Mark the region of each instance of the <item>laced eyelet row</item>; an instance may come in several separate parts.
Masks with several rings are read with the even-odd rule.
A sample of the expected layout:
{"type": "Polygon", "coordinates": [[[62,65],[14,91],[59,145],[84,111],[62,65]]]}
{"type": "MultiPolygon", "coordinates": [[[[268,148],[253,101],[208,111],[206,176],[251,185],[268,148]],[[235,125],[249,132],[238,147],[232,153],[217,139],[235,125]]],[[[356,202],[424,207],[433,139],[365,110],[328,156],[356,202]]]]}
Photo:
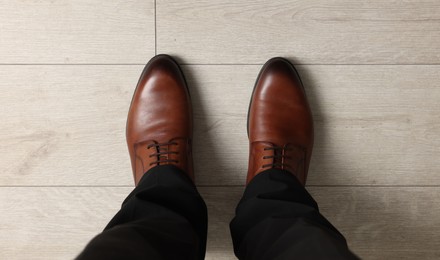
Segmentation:
{"type": "Polygon", "coordinates": [[[292,168],[289,164],[278,162],[279,160],[284,161],[287,159],[292,158],[282,153],[285,151],[291,150],[290,149],[278,146],[275,146],[271,147],[265,147],[264,149],[265,151],[269,150],[273,150],[275,155],[263,156],[263,159],[273,159],[273,162],[271,163],[266,164],[262,165],[262,168],[273,168],[277,167],[286,168],[292,168]]]}
{"type": "Polygon", "coordinates": [[[179,153],[175,151],[170,151],[164,147],[171,145],[178,145],[178,143],[176,142],[168,142],[166,143],[157,143],[149,144],[146,149],[150,149],[154,147],[158,152],[149,155],[150,158],[154,157],[158,157],[158,160],[150,163],[150,166],[154,165],[158,165],[161,163],[177,163],[180,161],[176,160],[168,159],[168,156],[164,156],[162,155],[177,154],[179,153]]]}

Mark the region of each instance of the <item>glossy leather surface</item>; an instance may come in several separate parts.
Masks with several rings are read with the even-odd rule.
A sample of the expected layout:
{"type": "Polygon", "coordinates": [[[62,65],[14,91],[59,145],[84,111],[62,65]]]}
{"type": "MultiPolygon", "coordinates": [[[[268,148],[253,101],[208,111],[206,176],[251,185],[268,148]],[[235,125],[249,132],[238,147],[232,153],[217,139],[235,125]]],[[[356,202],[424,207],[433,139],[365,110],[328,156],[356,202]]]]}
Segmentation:
{"type": "Polygon", "coordinates": [[[172,164],[178,167],[188,174],[193,180],[193,166],[191,145],[192,139],[192,111],[190,97],[184,77],[178,65],[169,55],[158,55],[151,59],[144,69],[137,85],[128,114],[126,134],[133,172],[136,185],[146,171],[157,165],[163,165],[172,164]]]}
{"type": "Polygon", "coordinates": [[[257,80],[251,100],[248,117],[248,126],[249,146],[250,150],[247,183],[257,174],[270,168],[276,168],[286,170],[295,175],[304,186],[306,181],[313,145],[313,121],[311,111],[300,79],[294,67],[286,60],[282,58],[273,58],[264,65],[257,80]]]}

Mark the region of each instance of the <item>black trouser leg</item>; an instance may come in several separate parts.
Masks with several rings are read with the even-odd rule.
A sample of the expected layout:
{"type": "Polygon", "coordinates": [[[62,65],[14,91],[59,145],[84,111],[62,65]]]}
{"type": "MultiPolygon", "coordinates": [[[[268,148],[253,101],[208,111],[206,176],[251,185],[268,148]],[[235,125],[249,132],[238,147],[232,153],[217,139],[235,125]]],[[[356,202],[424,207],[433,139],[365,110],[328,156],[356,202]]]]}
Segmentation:
{"type": "Polygon", "coordinates": [[[172,165],[156,166],[145,174],[139,184],[123,203],[122,208],[110,222],[103,232],[94,238],[77,258],[79,259],[174,259],[203,259],[205,254],[207,229],[207,212],[206,205],[193,184],[184,172],[172,165]]]}
{"type": "Polygon", "coordinates": [[[293,175],[283,170],[271,169],[257,175],[248,185],[236,210],[236,215],[230,225],[235,254],[240,259],[357,259],[356,255],[349,251],[344,237],[337,229],[320,214],[317,204],[311,196],[293,175]]]}

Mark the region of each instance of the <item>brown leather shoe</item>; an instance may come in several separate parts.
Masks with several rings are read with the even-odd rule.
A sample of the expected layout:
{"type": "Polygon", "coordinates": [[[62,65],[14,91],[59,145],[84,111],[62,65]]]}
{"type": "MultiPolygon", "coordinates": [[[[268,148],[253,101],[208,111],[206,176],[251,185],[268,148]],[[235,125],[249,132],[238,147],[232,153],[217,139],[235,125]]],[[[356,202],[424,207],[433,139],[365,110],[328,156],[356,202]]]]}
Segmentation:
{"type": "Polygon", "coordinates": [[[144,174],[154,166],[172,164],[183,170],[194,181],[191,145],[192,139],[192,111],[190,97],[184,77],[179,66],[169,55],[158,55],[151,59],[144,69],[140,78],[132,100],[128,115],[126,133],[128,147],[136,186],[144,174]]]}
{"type": "Polygon", "coordinates": [[[300,78],[292,64],[284,58],[272,58],[263,67],[256,82],[250,104],[248,116],[248,132],[250,147],[249,165],[247,179],[248,184],[254,176],[263,171],[272,168],[287,170],[298,178],[301,183],[305,185],[313,144],[313,119],[300,78]]]}

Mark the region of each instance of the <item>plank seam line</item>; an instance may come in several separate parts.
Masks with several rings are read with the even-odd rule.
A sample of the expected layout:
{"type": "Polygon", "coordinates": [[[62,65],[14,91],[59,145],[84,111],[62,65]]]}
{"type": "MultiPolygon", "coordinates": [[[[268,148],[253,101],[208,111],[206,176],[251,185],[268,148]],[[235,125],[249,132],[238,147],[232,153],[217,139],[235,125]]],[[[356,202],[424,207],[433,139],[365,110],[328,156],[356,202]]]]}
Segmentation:
{"type": "MultiPolygon", "coordinates": [[[[0,185],[0,188],[64,188],[62,187],[69,188],[134,188],[134,185],[0,185]]],[[[440,187],[440,185],[307,185],[306,188],[315,187],[343,188],[344,187],[360,187],[383,188],[397,188],[401,187],[416,188],[431,187],[435,188],[440,187]]],[[[240,187],[244,188],[246,185],[195,185],[199,188],[229,188],[240,187]]]]}
{"type": "MultiPolygon", "coordinates": [[[[69,63],[71,64],[63,63],[0,63],[0,66],[144,66],[147,62],[143,63],[69,63]]],[[[426,64],[416,64],[418,63],[412,64],[323,64],[315,63],[317,64],[310,63],[312,64],[293,64],[296,66],[439,66],[440,63],[426,64]]],[[[241,64],[237,63],[179,63],[180,65],[185,66],[262,66],[265,64],[253,63],[245,63],[241,64]]]]}

